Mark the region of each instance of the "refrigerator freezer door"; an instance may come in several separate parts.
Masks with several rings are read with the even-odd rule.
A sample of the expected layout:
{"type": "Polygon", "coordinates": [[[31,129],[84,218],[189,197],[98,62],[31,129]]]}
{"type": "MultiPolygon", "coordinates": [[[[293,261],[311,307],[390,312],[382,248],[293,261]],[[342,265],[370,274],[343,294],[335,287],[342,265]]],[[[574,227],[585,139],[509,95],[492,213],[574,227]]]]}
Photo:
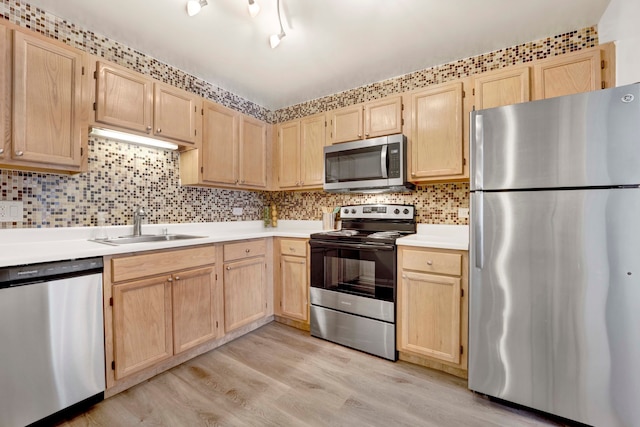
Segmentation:
{"type": "Polygon", "coordinates": [[[470,255],[469,385],[472,390],[588,424],[612,427],[638,425],[640,410],[637,399],[640,394],[640,332],[640,189],[598,189],[592,190],[474,193],[471,200],[472,217],[482,218],[480,226],[472,225],[470,255]],[[477,262],[478,246],[482,248],[483,262],[477,262]]]}
{"type": "Polygon", "coordinates": [[[471,190],[532,189],[629,185],[640,184],[640,118],[640,83],[621,87],[472,112],[472,135],[471,190]]]}

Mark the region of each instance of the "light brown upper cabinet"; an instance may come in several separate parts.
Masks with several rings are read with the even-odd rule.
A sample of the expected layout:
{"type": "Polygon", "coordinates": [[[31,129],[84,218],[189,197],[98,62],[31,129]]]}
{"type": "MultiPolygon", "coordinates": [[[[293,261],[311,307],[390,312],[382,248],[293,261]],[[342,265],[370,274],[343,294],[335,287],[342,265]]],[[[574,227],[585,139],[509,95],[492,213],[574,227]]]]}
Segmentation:
{"type": "Polygon", "coordinates": [[[0,29],[0,53],[2,60],[0,75],[2,102],[0,109],[2,120],[0,127],[3,139],[0,145],[0,167],[59,173],[77,173],[86,168],[86,130],[87,108],[82,89],[85,58],[83,53],[58,42],[52,41],[33,33],[21,31],[2,25],[0,29]]]}
{"type": "Polygon", "coordinates": [[[515,104],[530,101],[531,97],[530,70],[530,66],[514,66],[484,73],[474,77],[474,87],[473,94],[475,97],[475,107],[477,110],[515,104]]]}
{"type": "Polygon", "coordinates": [[[10,37],[10,30],[6,27],[0,24],[0,64],[5,64],[0,66],[0,138],[0,165],[10,152],[11,134],[10,129],[11,95],[10,97],[11,73],[9,67],[11,63],[11,49],[9,45],[10,37]]]}
{"type": "Polygon", "coordinates": [[[435,86],[413,92],[408,95],[411,113],[410,148],[409,176],[411,181],[423,181],[452,179],[453,180],[463,178],[465,173],[463,126],[463,83],[455,82],[435,86]]]}
{"type": "Polygon", "coordinates": [[[223,187],[245,189],[265,189],[267,185],[267,127],[265,123],[210,101],[203,101],[203,127],[201,148],[181,153],[180,158],[180,174],[182,185],[223,187]]]}
{"type": "Polygon", "coordinates": [[[119,66],[98,61],[96,67],[96,85],[95,122],[117,129],[170,140],[186,147],[193,146],[198,140],[197,119],[200,112],[201,98],[182,90],[156,82],[140,74],[119,66]]]}
{"type": "Polygon", "coordinates": [[[280,189],[298,189],[321,188],[323,181],[323,149],[326,139],[326,118],[324,113],[278,125],[278,158],[279,164],[278,169],[279,173],[278,178],[280,189]]]}
{"type": "Polygon", "coordinates": [[[543,99],[602,89],[604,80],[613,81],[613,71],[610,64],[613,59],[608,56],[613,56],[613,48],[612,44],[607,44],[564,55],[551,58],[533,64],[534,80],[534,89],[535,99],[543,99]]]}
{"type": "Polygon", "coordinates": [[[335,110],[328,113],[328,118],[330,126],[330,133],[329,137],[331,144],[358,140],[399,133],[402,132],[402,96],[392,96],[380,100],[368,102],[335,110]]]}

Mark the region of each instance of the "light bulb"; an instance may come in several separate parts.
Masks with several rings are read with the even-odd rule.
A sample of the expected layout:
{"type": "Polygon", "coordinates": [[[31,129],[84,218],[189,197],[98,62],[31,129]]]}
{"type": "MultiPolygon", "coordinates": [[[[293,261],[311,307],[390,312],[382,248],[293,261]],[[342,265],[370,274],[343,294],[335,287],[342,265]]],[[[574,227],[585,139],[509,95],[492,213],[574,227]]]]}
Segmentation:
{"type": "Polygon", "coordinates": [[[195,0],[189,0],[187,3],[187,12],[189,16],[193,16],[197,14],[201,11],[201,7],[199,1],[195,0]]]}
{"type": "Polygon", "coordinates": [[[277,47],[280,43],[282,39],[286,35],[283,33],[279,33],[281,34],[275,34],[271,35],[269,39],[270,45],[272,49],[277,47]]]}
{"type": "Polygon", "coordinates": [[[260,11],[260,7],[258,3],[254,0],[248,0],[248,11],[251,17],[256,17],[260,11]]]}

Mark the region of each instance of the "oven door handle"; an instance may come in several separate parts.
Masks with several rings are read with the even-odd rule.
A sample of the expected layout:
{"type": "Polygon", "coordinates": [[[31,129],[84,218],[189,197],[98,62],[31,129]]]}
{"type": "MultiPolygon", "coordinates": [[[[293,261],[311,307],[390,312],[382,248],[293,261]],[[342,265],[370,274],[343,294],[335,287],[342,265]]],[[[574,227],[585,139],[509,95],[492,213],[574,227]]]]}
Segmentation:
{"type": "Polygon", "coordinates": [[[323,242],[316,242],[312,241],[309,243],[313,246],[329,249],[333,249],[337,248],[342,249],[356,249],[372,251],[383,250],[387,251],[391,251],[395,249],[395,245],[385,244],[375,244],[377,243],[363,244],[340,243],[334,242],[329,243],[323,242]]]}

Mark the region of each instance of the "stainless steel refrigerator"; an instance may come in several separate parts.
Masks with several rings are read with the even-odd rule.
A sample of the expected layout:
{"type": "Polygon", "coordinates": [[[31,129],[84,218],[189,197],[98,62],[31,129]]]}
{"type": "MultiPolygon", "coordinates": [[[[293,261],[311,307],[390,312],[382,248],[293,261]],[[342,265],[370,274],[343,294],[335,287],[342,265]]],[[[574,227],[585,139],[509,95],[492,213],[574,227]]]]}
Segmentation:
{"type": "Polygon", "coordinates": [[[595,426],[640,426],[640,84],[472,112],[471,211],[469,341],[469,388],[477,392],[595,426]]]}

